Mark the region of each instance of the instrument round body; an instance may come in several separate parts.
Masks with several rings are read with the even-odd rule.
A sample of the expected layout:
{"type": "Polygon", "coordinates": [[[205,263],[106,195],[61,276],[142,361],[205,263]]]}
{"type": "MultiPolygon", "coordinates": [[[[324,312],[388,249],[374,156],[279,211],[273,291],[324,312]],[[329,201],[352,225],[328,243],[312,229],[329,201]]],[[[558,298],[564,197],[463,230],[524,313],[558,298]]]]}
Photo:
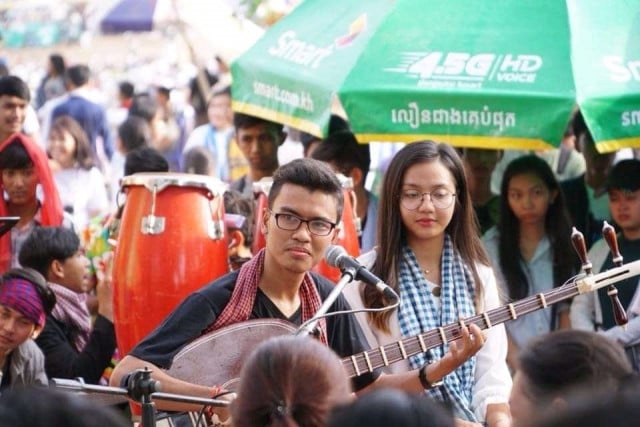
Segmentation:
{"type": "Polygon", "coordinates": [[[273,337],[293,334],[296,330],[294,325],[279,319],[254,319],[228,326],[199,337],[186,346],[174,357],[171,367],[168,371],[169,375],[191,383],[210,386],[216,384],[228,390],[237,391],[241,369],[248,357],[260,343],[273,337]]]}
{"type": "MultiPolygon", "coordinates": [[[[344,206],[337,239],[334,243],[344,247],[351,256],[356,257],[360,255],[359,243],[358,239],[361,232],[360,221],[357,215],[356,204],[356,197],[354,192],[352,179],[341,174],[336,175],[342,185],[344,197],[344,206]]],[[[253,183],[253,190],[256,203],[253,249],[254,254],[265,246],[265,237],[261,225],[264,212],[268,207],[268,197],[272,184],[272,177],[264,178],[257,182],[253,183]]],[[[339,280],[341,273],[339,269],[330,266],[323,260],[313,269],[322,275],[335,282],[339,280]]]]}
{"type": "Polygon", "coordinates": [[[144,337],[150,333],[186,296],[229,271],[226,232],[224,226],[224,206],[223,195],[227,185],[212,177],[170,173],[140,173],[122,178],[121,191],[126,195],[114,257],[113,275],[114,295],[114,320],[119,351],[125,355],[144,337]]]}

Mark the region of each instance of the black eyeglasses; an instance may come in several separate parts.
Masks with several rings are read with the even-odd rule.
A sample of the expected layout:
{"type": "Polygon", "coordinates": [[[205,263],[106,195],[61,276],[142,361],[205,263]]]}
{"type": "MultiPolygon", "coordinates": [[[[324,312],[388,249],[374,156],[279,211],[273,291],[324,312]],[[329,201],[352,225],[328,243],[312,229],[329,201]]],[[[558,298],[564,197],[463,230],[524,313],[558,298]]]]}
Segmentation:
{"type": "Polygon", "coordinates": [[[326,220],[318,219],[305,220],[294,214],[288,213],[275,213],[269,209],[269,211],[274,217],[277,225],[280,229],[288,231],[295,231],[299,229],[302,223],[306,223],[308,231],[313,234],[319,236],[328,236],[337,225],[326,220]]]}

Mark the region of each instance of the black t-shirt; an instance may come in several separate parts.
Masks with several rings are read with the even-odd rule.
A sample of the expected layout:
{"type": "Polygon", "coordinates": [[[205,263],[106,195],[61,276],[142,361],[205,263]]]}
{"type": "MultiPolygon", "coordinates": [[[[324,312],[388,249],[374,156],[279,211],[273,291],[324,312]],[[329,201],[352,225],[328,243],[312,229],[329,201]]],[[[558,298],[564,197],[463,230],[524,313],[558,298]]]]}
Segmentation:
{"type": "Polygon", "coordinates": [[[4,365],[2,371],[2,376],[0,384],[0,390],[3,390],[11,388],[11,369],[12,353],[10,353],[6,356],[4,365]]]}
{"type": "MultiPolygon", "coordinates": [[[[189,296],[149,335],[140,342],[130,353],[133,356],[154,364],[162,369],[169,369],[175,355],[187,344],[202,335],[203,331],[214,322],[229,301],[239,272],[232,272],[198,290],[189,296]]],[[[339,356],[346,357],[368,350],[365,338],[354,316],[349,314],[327,317],[327,326],[328,344],[339,356]]],[[[250,319],[273,318],[289,321],[295,325],[301,325],[301,314],[300,309],[287,319],[262,291],[258,290],[250,319]]],[[[333,288],[332,283],[318,275],[312,274],[315,283],[322,300],[326,299],[333,288]]],[[[361,375],[352,379],[354,388],[358,390],[372,383],[378,377],[379,371],[374,373],[361,375]]],[[[332,305],[329,312],[349,310],[350,308],[345,298],[341,294],[332,305]]]]}

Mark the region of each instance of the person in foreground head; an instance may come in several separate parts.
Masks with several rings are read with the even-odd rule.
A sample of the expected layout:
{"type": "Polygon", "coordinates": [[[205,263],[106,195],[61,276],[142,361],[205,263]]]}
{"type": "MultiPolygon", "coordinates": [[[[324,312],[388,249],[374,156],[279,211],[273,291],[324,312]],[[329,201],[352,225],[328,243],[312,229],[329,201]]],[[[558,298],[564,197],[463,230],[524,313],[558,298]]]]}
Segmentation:
{"type": "Polygon", "coordinates": [[[16,427],[46,427],[53,426],[76,427],[126,427],[132,425],[112,409],[91,401],[87,396],[81,396],[50,389],[29,387],[13,390],[8,393],[3,393],[0,397],[0,425],[16,427]]]}
{"type": "Polygon", "coordinates": [[[0,328],[2,339],[0,339],[0,393],[16,387],[32,385],[46,386],[48,382],[45,371],[43,354],[33,340],[39,335],[44,327],[46,317],[51,311],[56,302],[55,296],[47,286],[46,280],[36,270],[21,268],[16,268],[8,271],[0,277],[0,328]]]}
{"type": "Polygon", "coordinates": [[[597,394],[570,404],[564,411],[550,414],[537,423],[536,427],[598,427],[605,426],[628,427],[636,427],[640,418],[640,389],[638,385],[638,377],[631,380],[632,384],[629,388],[617,393],[611,393],[604,395],[597,394]]]}
{"type": "MultiPolygon", "coordinates": [[[[479,238],[463,162],[451,145],[429,141],[420,141],[405,145],[391,160],[385,176],[379,204],[377,249],[361,256],[361,263],[371,267],[372,272],[400,295],[401,303],[398,310],[356,315],[372,349],[428,332],[438,345],[389,366],[388,371],[395,373],[413,374],[432,398],[452,403],[457,422],[472,425],[483,421],[490,426],[506,426],[509,422],[508,398],[511,386],[511,377],[506,363],[507,341],[504,325],[496,324],[483,335],[478,325],[460,325],[460,320],[500,306],[495,276],[479,238]],[[443,338],[439,328],[454,326],[461,333],[443,338]]],[[[355,308],[388,306],[390,302],[373,288],[360,285],[346,287],[345,294],[351,306],[355,308]]]]}
{"type": "Polygon", "coordinates": [[[272,338],[260,344],[247,360],[241,372],[237,398],[232,405],[233,426],[238,427],[249,427],[298,425],[308,427],[324,427],[329,413],[334,406],[350,400],[351,388],[347,375],[338,356],[326,346],[311,337],[284,336],[272,338]]]}
{"type": "Polygon", "coordinates": [[[570,402],[588,398],[592,395],[606,395],[616,393],[630,378],[633,373],[629,360],[619,344],[595,332],[575,330],[560,330],[536,337],[523,348],[518,357],[518,365],[510,398],[510,404],[514,427],[534,426],[545,413],[556,413],[564,411],[570,402]]]}
{"type": "Polygon", "coordinates": [[[455,425],[453,416],[440,404],[427,396],[407,393],[399,390],[389,389],[380,389],[364,395],[353,402],[335,407],[328,418],[327,427],[385,427],[394,425],[406,427],[451,427],[455,425]]]}

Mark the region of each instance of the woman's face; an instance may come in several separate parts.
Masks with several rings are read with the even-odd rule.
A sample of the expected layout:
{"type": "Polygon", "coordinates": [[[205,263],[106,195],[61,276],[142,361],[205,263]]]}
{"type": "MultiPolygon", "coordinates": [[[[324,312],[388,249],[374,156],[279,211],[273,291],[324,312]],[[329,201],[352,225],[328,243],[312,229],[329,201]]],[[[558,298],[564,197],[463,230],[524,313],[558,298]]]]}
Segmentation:
{"type": "Polygon", "coordinates": [[[547,211],[557,195],[557,191],[550,191],[541,178],[534,174],[529,173],[512,176],[510,180],[507,189],[507,194],[509,206],[521,225],[528,224],[544,224],[547,211]]]}
{"type": "Polygon", "coordinates": [[[456,185],[453,177],[449,170],[439,161],[429,161],[412,165],[405,173],[398,200],[402,222],[407,232],[407,239],[409,243],[430,240],[434,238],[442,238],[454,214],[456,185]],[[418,206],[413,209],[406,208],[412,204],[418,206]]]}
{"type": "Polygon", "coordinates": [[[51,131],[49,139],[49,151],[53,160],[59,163],[64,168],[70,168],[75,164],[76,142],[70,133],[64,130],[60,131],[56,130],[57,131],[51,131]]]}

